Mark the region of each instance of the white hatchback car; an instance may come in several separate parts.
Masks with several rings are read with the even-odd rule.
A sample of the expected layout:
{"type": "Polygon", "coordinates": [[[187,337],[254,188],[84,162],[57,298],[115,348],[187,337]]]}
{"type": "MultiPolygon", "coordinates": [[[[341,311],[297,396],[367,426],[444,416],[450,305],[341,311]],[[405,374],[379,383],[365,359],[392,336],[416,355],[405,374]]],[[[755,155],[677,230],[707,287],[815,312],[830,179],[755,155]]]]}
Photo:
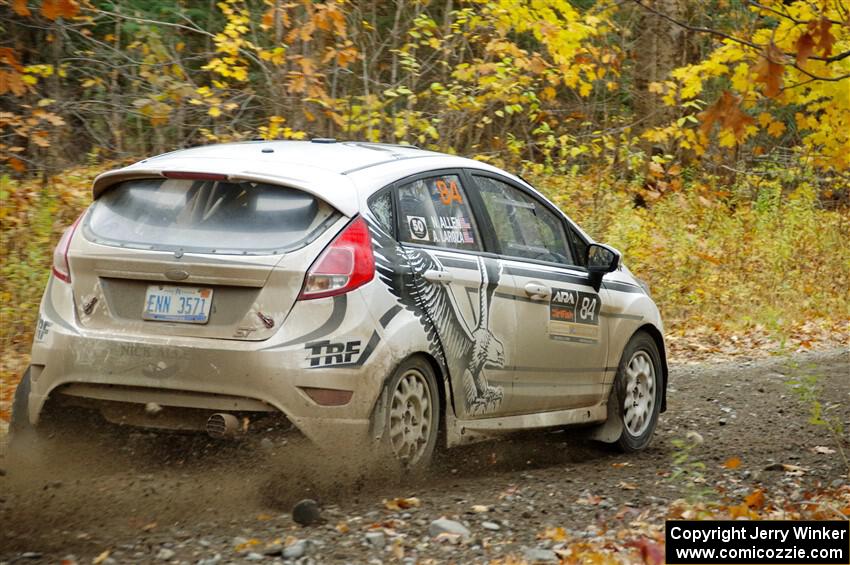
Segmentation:
{"type": "Polygon", "coordinates": [[[110,422],[141,427],[205,431],[214,436],[263,433],[270,418],[282,419],[319,445],[381,445],[410,468],[426,465],[439,442],[449,447],[514,431],[594,424],[592,436],[631,451],[648,446],[665,403],[667,374],[661,319],[646,286],[623,266],[618,251],[595,242],[523,179],[481,162],[404,146],[316,139],[311,142],[277,141],[214,145],[164,154],[99,176],[93,183],[93,204],[64,234],[54,253],[53,272],[43,296],[30,365],[16,393],[12,424],[12,447],[36,441],[43,412],[59,417],[72,404],[94,409],[110,422]]]}

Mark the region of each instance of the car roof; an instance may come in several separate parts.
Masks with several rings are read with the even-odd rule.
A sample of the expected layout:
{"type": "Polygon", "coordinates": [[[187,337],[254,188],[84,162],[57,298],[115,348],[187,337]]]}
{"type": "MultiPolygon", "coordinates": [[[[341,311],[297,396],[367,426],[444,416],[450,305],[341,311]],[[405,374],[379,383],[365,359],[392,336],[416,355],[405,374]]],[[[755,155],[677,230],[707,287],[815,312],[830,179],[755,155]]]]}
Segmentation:
{"type": "Polygon", "coordinates": [[[161,177],[168,172],[222,174],[233,180],[265,182],[298,188],[326,201],[349,217],[359,212],[359,191],[369,193],[397,179],[431,169],[462,167],[473,167],[506,174],[494,167],[472,160],[404,145],[314,139],[310,141],[259,141],[219,144],[179,150],[145,159],[127,167],[103,173],[94,180],[92,191],[95,200],[108,188],[123,181],[142,178],[161,177]]]}

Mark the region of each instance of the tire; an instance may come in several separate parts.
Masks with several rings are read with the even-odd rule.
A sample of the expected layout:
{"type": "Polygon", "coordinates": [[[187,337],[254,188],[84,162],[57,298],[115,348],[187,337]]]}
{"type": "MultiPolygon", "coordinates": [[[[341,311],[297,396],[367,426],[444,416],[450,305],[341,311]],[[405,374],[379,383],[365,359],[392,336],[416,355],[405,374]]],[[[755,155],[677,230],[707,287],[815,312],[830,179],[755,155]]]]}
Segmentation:
{"type": "Polygon", "coordinates": [[[432,461],[436,447],[439,434],[440,403],[436,377],[432,366],[422,357],[412,357],[399,365],[387,382],[387,403],[382,441],[385,453],[405,471],[418,471],[426,469],[432,461]]]}
{"type": "Polygon", "coordinates": [[[648,447],[652,440],[658,421],[663,394],[663,373],[661,361],[657,346],[653,338],[645,332],[638,332],[630,340],[625,348],[618,368],[609,402],[616,401],[617,405],[614,413],[619,420],[621,432],[616,444],[621,451],[628,453],[640,451],[648,447]]]}

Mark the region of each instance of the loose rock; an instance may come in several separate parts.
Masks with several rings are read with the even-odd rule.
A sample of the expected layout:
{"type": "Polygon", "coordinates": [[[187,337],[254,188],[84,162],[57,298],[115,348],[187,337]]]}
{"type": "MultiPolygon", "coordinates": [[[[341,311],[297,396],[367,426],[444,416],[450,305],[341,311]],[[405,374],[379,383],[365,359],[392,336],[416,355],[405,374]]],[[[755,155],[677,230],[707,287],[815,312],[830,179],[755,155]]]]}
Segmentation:
{"type": "Polygon", "coordinates": [[[317,502],[311,499],[304,499],[297,503],[292,510],[292,517],[295,522],[303,526],[309,526],[318,523],[321,519],[321,513],[317,502]]]}
{"type": "Polygon", "coordinates": [[[383,548],[386,542],[384,532],[367,532],[365,536],[367,542],[371,545],[378,548],[383,548]]]}
{"type": "Polygon", "coordinates": [[[297,559],[305,555],[307,551],[308,544],[308,540],[298,540],[298,541],[289,546],[284,549],[282,554],[285,559],[297,559]]]}
{"type": "Polygon", "coordinates": [[[524,557],[530,564],[541,563],[560,562],[555,552],[549,549],[529,548],[524,551],[524,557]]]}
{"type": "Polygon", "coordinates": [[[433,538],[444,533],[455,535],[458,535],[464,538],[468,538],[471,537],[471,531],[459,522],[442,517],[436,520],[432,521],[429,527],[429,533],[433,538]]]}

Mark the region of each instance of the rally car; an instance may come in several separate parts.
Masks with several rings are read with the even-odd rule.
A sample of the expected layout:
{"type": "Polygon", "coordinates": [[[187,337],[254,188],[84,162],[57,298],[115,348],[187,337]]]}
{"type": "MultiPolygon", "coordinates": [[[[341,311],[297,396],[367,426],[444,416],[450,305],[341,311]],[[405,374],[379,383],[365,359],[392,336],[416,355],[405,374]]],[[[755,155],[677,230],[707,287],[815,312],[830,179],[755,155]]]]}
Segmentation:
{"type": "Polygon", "coordinates": [[[481,162],[407,146],[317,139],[310,141],[261,141],[206,146],[159,155],[96,177],[92,188],[93,204],[66,230],[54,252],[52,270],[42,301],[29,366],[15,394],[11,445],[21,448],[36,440],[46,412],[55,420],[72,407],[84,407],[111,423],[148,428],[205,432],[216,437],[264,433],[270,420],[282,421],[320,446],[349,445],[380,447],[408,469],[426,466],[438,446],[450,447],[521,430],[582,426],[598,439],[632,452],[648,446],[666,402],[667,369],[661,319],[646,285],[627,270],[617,250],[595,242],[553,204],[521,178],[481,162]]]}

